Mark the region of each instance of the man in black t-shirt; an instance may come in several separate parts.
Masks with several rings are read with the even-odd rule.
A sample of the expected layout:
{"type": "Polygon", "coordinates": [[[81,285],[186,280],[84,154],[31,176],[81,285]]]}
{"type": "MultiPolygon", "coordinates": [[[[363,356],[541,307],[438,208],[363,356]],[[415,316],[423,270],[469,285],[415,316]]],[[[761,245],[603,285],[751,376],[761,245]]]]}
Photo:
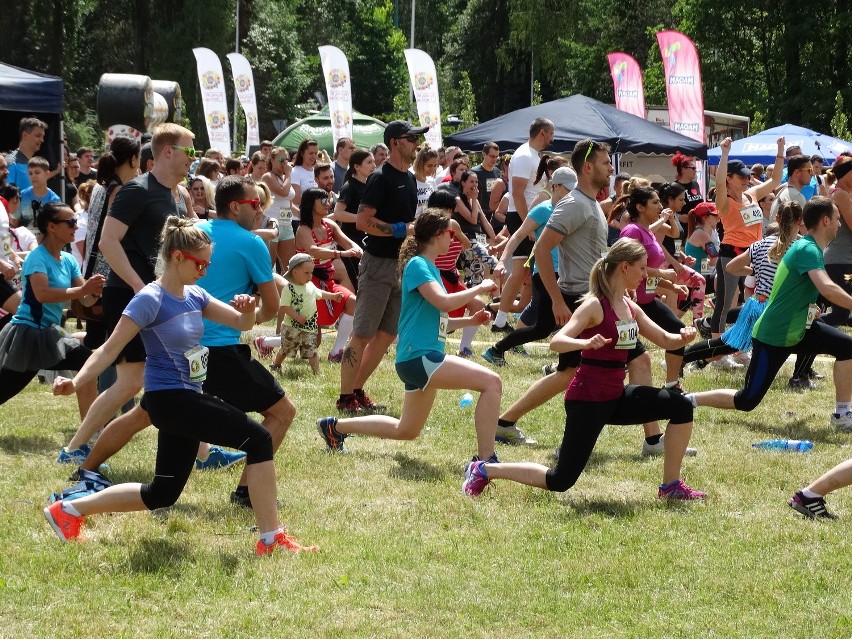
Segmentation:
{"type": "Polygon", "coordinates": [[[369,177],[357,216],[357,228],[368,235],[364,240],[365,252],[360,261],[359,287],[352,336],[344,351],[341,369],[341,393],[337,403],[338,410],[350,414],[381,411],[383,407],[372,402],[363,390],[363,386],[380,362],[396,336],[401,305],[401,290],[397,270],[397,263],[402,242],[411,231],[417,204],[417,191],[415,177],[408,171],[415,157],[419,136],[427,131],[428,127],[415,128],[410,123],[398,120],[390,123],[384,131],[384,140],[390,151],[389,159],[369,177]]]}
{"type": "MultiPolygon", "coordinates": [[[[174,193],[179,182],[186,178],[195,153],[192,132],[174,123],[166,123],[157,128],[152,141],[154,166],[151,171],[128,182],[118,193],[103,225],[99,247],[111,270],[103,294],[104,320],[108,333],[115,329],[124,309],[136,293],[155,278],[155,268],[162,229],[169,215],[185,217],[187,212],[184,206],[177,203],[174,193]]],[[[138,333],[116,357],[117,382],[97,397],[67,448],[72,453],[79,449],[114,416],[120,407],[137,394],[142,387],[146,352],[138,333]]],[[[139,420],[143,429],[148,422],[147,414],[137,406],[122,417],[130,423],[139,420]]]]}
{"type": "Polygon", "coordinates": [[[479,193],[478,198],[483,211],[485,211],[490,221],[493,210],[490,205],[490,200],[491,194],[495,185],[501,178],[501,172],[497,165],[499,158],[499,146],[494,142],[486,142],[483,147],[482,156],[482,163],[471,169],[471,172],[477,176],[479,185],[479,193]]]}

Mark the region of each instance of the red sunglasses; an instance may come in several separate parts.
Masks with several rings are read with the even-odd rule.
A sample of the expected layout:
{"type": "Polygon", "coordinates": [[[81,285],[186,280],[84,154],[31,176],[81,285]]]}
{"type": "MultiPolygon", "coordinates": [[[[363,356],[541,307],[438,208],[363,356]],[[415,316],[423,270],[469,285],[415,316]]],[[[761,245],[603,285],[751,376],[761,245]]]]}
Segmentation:
{"type": "Polygon", "coordinates": [[[260,199],[237,199],[233,201],[239,204],[250,204],[255,211],[259,210],[260,204],[260,199]]]}
{"type": "Polygon", "coordinates": [[[451,240],[456,238],[454,229],[448,228],[441,231],[442,235],[444,233],[448,233],[450,236],[451,240]]]}
{"type": "Polygon", "coordinates": [[[183,251],[175,251],[181,254],[184,258],[194,263],[196,269],[198,273],[202,272],[210,266],[211,262],[200,259],[194,256],[187,252],[183,251]]]}

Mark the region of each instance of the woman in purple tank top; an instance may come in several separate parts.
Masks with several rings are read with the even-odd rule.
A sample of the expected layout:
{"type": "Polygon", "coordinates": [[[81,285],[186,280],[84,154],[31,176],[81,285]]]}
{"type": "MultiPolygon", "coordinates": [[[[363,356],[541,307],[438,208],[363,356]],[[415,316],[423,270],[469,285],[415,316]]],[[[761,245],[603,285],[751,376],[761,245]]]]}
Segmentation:
{"type": "Polygon", "coordinates": [[[664,349],[679,349],[696,337],[695,327],[682,327],[679,333],[667,332],[651,320],[640,307],[627,296],[627,291],[636,289],[647,277],[647,253],[637,240],[622,238],[615,243],[606,256],[597,262],[590,273],[589,293],[568,322],[551,341],[551,348],[556,352],[581,351],[581,363],[565,394],[566,426],[557,462],[553,469],[537,463],[489,463],[485,461],[472,461],[466,469],[463,492],[477,497],[492,479],[505,479],[556,492],[564,492],[573,486],[585,467],[601,431],[606,424],[628,425],[668,418],[662,483],[657,496],[663,499],[690,500],[703,499],[705,494],[686,485],[681,478],[681,465],[692,430],[692,405],[679,390],[633,385],[624,386],[628,351],[634,347],[640,334],[664,349]]]}

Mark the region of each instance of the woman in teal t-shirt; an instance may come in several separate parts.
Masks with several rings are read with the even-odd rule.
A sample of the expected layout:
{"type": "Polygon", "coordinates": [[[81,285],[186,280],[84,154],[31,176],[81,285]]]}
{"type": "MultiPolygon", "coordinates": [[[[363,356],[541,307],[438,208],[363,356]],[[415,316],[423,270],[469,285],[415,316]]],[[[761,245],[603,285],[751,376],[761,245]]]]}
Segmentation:
{"type": "Polygon", "coordinates": [[[350,434],[369,435],[387,439],[410,440],[417,437],[428,419],[438,389],[467,389],[481,393],[474,412],[478,451],[475,459],[495,459],[494,443],[502,389],[501,379],[496,373],[464,358],[445,354],[447,332],[466,326],[484,324],[490,321],[490,314],[484,308],[470,317],[448,318],[448,312],[465,305],[478,295],[496,290],[496,285],[490,280],[485,280],[476,287],[448,294],[442,283],[440,273],[435,264],[435,258],[447,252],[454,233],[449,227],[449,219],[439,209],[426,209],[414,223],[414,234],[406,239],[401,248],[399,262],[402,269],[402,299],[396,360],[396,370],[405,387],[405,398],[400,419],[379,415],[341,419],[326,417],[317,420],[317,426],[330,451],[343,451],[343,440],[350,434]]]}

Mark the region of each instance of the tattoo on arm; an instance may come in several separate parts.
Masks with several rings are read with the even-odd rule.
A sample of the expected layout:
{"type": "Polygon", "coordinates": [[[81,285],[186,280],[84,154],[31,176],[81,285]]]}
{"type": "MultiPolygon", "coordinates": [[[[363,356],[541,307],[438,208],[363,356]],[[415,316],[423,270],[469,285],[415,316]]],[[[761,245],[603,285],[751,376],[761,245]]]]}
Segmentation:
{"type": "Polygon", "coordinates": [[[389,224],[381,221],[374,218],[371,218],[369,223],[372,227],[381,232],[385,233],[389,235],[393,235],[393,227],[389,224]]]}

